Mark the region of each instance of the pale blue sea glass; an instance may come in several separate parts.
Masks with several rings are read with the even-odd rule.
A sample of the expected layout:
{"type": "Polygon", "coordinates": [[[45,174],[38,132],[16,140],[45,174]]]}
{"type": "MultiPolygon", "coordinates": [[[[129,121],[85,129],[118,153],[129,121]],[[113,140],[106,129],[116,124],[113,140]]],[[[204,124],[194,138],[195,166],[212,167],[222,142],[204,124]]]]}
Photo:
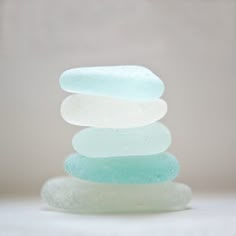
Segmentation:
{"type": "Polygon", "coordinates": [[[64,167],[66,172],[73,176],[78,178],[95,182],[106,183],[129,184],[146,184],[162,182],[173,180],[178,174],[179,170],[179,166],[178,162],[174,156],[169,153],[164,152],[159,154],[154,155],[130,157],[131,156],[121,157],[99,158],[90,158],[80,155],[76,153],[71,155],[65,160],[64,167]]]}
{"type": "Polygon", "coordinates": [[[72,144],[73,148],[80,154],[84,156],[97,158],[102,157],[130,156],[145,155],[150,155],[159,153],[163,152],[167,150],[171,143],[171,136],[170,132],[167,127],[160,122],[156,122],[149,125],[136,128],[119,129],[101,128],[88,128],[84,129],[79,132],[73,137],[72,144]]]}
{"type": "Polygon", "coordinates": [[[148,69],[144,67],[140,66],[128,65],[122,66],[115,66],[93,67],[76,68],[67,70],[61,74],[60,81],[60,85],[63,90],[74,93],[81,93],[95,95],[111,96],[113,97],[130,99],[135,100],[149,100],[156,99],[161,97],[164,91],[164,85],[160,78],[158,77],[148,69]]]}

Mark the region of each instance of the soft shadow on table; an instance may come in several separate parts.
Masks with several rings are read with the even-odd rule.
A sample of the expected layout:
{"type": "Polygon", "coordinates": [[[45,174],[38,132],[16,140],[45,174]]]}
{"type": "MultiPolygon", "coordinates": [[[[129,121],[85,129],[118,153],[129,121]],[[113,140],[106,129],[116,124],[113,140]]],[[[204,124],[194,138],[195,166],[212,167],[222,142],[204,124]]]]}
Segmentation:
{"type": "Polygon", "coordinates": [[[69,215],[81,217],[90,218],[96,217],[107,218],[120,218],[125,217],[126,219],[129,218],[134,218],[151,217],[151,218],[155,216],[156,217],[166,215],[173,215],[181,212],[185,212],[190,210],[194,210],[194,208],[190,207],[186,207],[185,209],[172,211],[153,212],[149,212],[129,213],[94,213],[96,214],[88,213],[89,214],[74,212],[70,212],[45,206],[40,209],[43,212],[47,212],[56,213],[64,215],[69,215]]]}

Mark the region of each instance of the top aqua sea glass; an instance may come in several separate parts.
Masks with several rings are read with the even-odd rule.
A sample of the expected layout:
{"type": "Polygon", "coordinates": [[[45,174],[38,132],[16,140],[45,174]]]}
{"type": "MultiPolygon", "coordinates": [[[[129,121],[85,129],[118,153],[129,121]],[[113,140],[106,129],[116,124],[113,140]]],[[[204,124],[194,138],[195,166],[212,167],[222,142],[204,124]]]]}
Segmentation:
{"type": "Polygon", "coordinates": [[[148,69],[144,67],[140,66],[108,66],[104,67],[88,67],[71,69],[66,71],[61,75],[60,80],[60,85],[63,90],[74,93],[81,93],[86,94],[106,96],[110,96],[123,99],[121,98],[136,100],[151,100],[156,99],[161,97],[164,91],[164,85],[160,78],[158,77],[148,69]]]}

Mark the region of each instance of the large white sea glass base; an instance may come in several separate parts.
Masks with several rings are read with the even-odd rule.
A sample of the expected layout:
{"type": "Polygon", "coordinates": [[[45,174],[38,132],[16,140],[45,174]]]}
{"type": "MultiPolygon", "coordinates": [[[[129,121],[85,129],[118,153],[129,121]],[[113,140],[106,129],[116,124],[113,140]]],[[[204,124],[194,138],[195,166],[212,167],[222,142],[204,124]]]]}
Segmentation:
{"type": "Polygon", "coordinates": [[[49,206],[66,211],[89,214],[90,213],[108,213],[149,212],[172,211],[185,209],[190,200],[192,195],[191,190],[189,187],[181,183],[169,182],[157,184],[129,185],[102,184],[84,181],[70,177],[60,177],[49,180],[45,183],[42,189],[41,194],[43,199],[49,206]]]}

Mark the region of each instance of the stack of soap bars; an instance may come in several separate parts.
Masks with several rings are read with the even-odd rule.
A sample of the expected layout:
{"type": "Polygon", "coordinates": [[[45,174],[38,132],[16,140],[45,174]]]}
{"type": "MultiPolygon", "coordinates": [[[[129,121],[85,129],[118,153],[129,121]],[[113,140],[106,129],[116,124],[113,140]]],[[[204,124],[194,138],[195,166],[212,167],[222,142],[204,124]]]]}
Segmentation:
{"type": "Polygon", "coordinates": [[[61,107],[61,113],[64,120],[71,124],[90,127],[82,130],[73,136],[72,145],[76,152],[72,154],[65,160],[64,169],[72,177],[59,177],[47,181],[42,188],[42,197],[49,206],[59,209],[73,212],[86,213],[152,212],[178,210],[184,209],[191,199],[191,189],[184,184],[173,182],[179,172],[179,164],[176,158],[166,151],[171,143],[171,135],[169,129],[158,121],[167,113],[167,103],[160,98],[164,91],[164,83],[148,69],[140,66],[108,66],[106,67],[92,67],[71,69],[64,72],[60,78],[60,85],[63,90],[73,93],[64,100],[61,107]]]}

